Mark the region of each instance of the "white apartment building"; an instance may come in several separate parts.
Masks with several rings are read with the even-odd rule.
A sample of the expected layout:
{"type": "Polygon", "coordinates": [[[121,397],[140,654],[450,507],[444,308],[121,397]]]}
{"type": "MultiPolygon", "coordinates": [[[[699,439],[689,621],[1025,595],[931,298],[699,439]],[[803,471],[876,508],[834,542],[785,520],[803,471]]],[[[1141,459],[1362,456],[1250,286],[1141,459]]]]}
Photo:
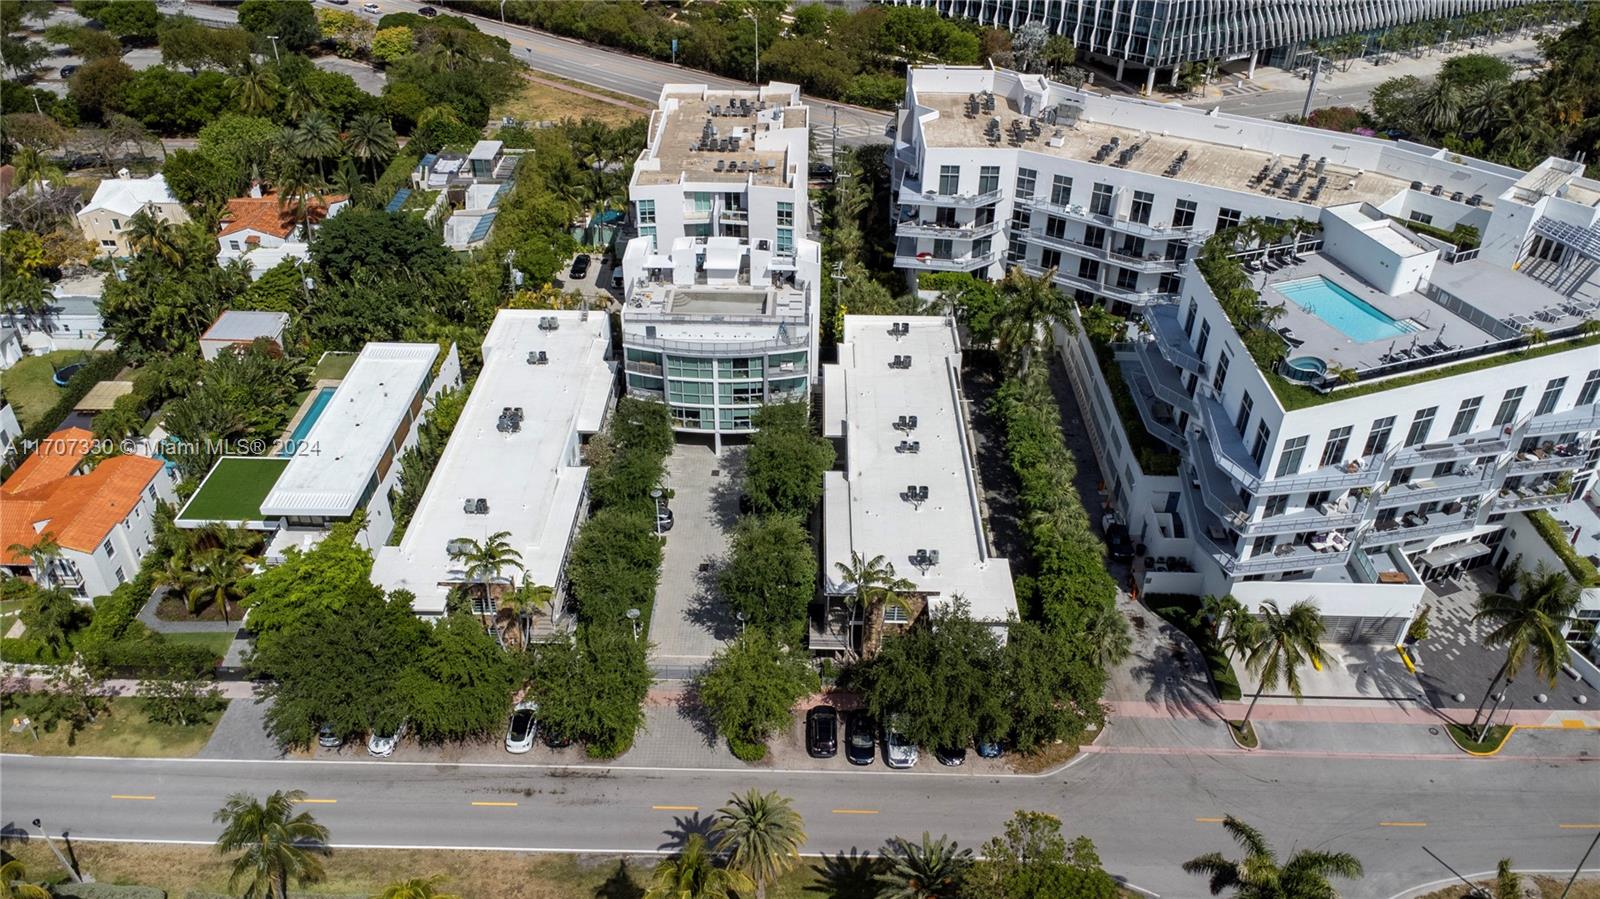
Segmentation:
{"type": "Polygon", "coordinates": [[[982,69],[912,69],[894,160],[900,214],[898,262],[909,272],[955,269],[995,277],[1014,264],[1036,273],[1056,268],[1056,282],[1083,303],[1103,303],[1135,320],[1104,370],[1088,337],[1057,333],[1113,505],[1146,549],[1145,591],[1233,594],[1245,602],[1315,600],[1336,640],[1392,639],[1414,613],[1424,580],[1488,561],[1509,513],[1562,503],[1591,484],[1600,427],[1600,350],[1583,336],[1600,303],[1600,183],[1580,176],[1581,166],[1552,158],[1528,173],[1430,148],[1147,102],[1088,95],[1034,76],[982,69]],[[1313,232],[1285,246],[1239,250],[1265,306],[1284,309],[1274,324],[1284,344],[1276,371],[1259,367],[1190,258],[1208,234],[1253,218],[1313,222],[1313,232]],[[1396,219],[1448,230],[1470,224],[1482,235],[1481,248],[1468,250],[1398,225],[1396,219]],[[1167,472],[1145,472],[1135,446],[1152,442],[1182,459],[1167,472]],[[1138,416],[1125,422],[1115,400],[1130,394],[1138,416]],[[1544,342],[1524,356],[1533,328],[1544,342]]]}
{"type": "MultiPolygon", "coordinates": [[[[580,452],[586,439],[601,430],[613,406],[615,374],[608,316],[580,311],[501,310],[483,343],[483,366],[450,439],[399,546],[382,547],[375,557],[372,582],[388,590],[411,590],[417,614],[434,619],[444,614],[450,590],[468,584],[468,574],[452,555],[463,539],[482,541],[501,532],[520,555],[522,570],[505,569],[503,587],[520,580],[555,588],[558,599],[564,596],[566,557],[587,504],[587,469],[580,452]]],[[[554,620],[564,617],[560,607],[551,610],[554,620]]]]}
{"type": "Polygon", "coordinates": [[[846,316],[837,364],[824,366],[824,435],[840,444],[844,469],[825,473],[821,599],[813,604],[809,617],[809,645],[815,652],[872,652],[884,637],[904,630],[923,614],[959,597],[968,601],[973,618],[1002,630],[1018,612],[1009,562],[994,553],[983,521],[975,463],[961,389],[961,351],[954,319],[935,316],[846,316]],[[869,614],[847,601],[851,586],[840,582],[838,564],[849,564],[854,554],[868,560],[882,555],[914,588],[869,614]]]}
{"type": "Polygon", "coordinates": [[[649,142],[635,166],[630,191],[639,236],[628,243],[621,265],[624,296],[621,328],[629,393],[669,404],[675,430],[685,434],[709,434],[719,451],[724,435],[751,433],[753,412],[767,402],[806,399],[815,383],[821,301],[821,247],[807,236],[808,112],[795,85],[773,84],[759,90],[713,91],[703,85],[666,85],[651,121],[649,142]]]}

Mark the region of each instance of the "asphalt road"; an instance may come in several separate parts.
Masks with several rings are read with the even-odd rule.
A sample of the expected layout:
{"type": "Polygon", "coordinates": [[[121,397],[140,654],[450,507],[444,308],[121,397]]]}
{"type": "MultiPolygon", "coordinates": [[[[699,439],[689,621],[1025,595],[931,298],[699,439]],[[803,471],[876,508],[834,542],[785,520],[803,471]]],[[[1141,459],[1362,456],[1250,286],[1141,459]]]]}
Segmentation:
{"type": "Polygon", "coordinates": [[[1209,850],[1232,850],[1217,820],[1234,813],[1263,829],[1282,853],[1305,847],[1329,847],[1356,853],[1370,873],[1342,894],[1382,899],[1444,873],[1421,849],[1424,844],[1465,870],[1479,871],[1510,855],[1521,868],[1574,866],[1600,822],[1600,765],[1578,762],[1317,759],[1133,751],[1090,756],[1051,778],[973,777],[866,770],[814,772],[635,769],[552,769],[521,765],[462,765],[300,761],[264,762],[0,757],[4,829],[14,833],[38,815],[52,831],[77,838],[210,843],[217,832],[211,816],[231,792],[302,788],[338,846],[484,848],[611,853],[668,851],[705,823],[731,792],[754,786],[791,796],[808,824],[808,853],[873,852],[890,836],[943,831],[974,850],[1018,808],[1048,811],[1094,839],[1109,871],[1164,897],[1202,895],[1202,882],[1181,872],[1180,862],[1209,850]]]}

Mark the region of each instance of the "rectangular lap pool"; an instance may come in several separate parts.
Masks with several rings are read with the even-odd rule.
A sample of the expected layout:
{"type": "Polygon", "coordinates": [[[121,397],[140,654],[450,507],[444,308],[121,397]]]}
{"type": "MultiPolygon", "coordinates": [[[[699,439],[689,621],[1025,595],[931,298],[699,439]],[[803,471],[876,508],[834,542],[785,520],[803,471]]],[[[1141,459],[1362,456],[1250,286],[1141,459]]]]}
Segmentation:
{"type": "Polygon", "coordinates": [[[304,414],[279,452],[279,456],[293,456],[303,448],[307,437],[322,413],[331,400],[337,388],[332,386],[319,388],[304,414]]]}
{"type": "Polygon", "coordinates": [[[1322,320],[1356,342],[1367,342],[1396,337],[1413,332],[1413,327],[1394,319],[1325,277],[1319,276],[1271,285],[1279,292],[1300,308],[1322,320]]]}

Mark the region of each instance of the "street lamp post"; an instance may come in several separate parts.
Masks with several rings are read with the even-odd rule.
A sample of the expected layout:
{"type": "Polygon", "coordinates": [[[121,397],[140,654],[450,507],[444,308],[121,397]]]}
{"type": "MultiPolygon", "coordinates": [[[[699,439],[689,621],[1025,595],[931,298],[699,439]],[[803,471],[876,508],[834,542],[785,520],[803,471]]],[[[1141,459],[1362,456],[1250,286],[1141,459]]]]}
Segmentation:
{"type": "Polygon", "coordinates": [[[654,521],[654,534],[659,537],[662,533],[661,528],[661,499],[665,492],[659,487],[651,488],[650,495],[653,501],[654,521]]]}
{"type": "Polygon", "coordinates": [[[506,25],[505,12],[505,6],[506,0],[500,0],[499,5],[499,9],[502,25],[506,25]]]}
{"type": "Polygon", "coordinates": [[[747,14],[751,19],[754,24],[755,50],[755,78],[754,82],[758,89],[760,84],[759,63],[759,19],[754,10],[747,10],[747,14]]]}
{"type": "Polygon", "coordinates": [[[74,882],[83,883],[87,880],[77,869],[75,865],[71,864],[56,845],[43,825],[41,818],[32,819],[33,826],[39,829],[47,844],[60,863],[71,875],[74,882]]]}
{"type": "Polygon", "coordinates": [[[634,640],[637,641],[640,635],[640,621],[641,613],[638,608],[631,608],[626,611],[626,616],[631,625],[634,640]]]}
{"type": "Polygon", "coordinates": [[[278,44],[279,36],[275,35],[268,35],[269,40],[271,41],[273,50],[275,63],[281,63],[278,52],[278,44]]]}
{"type": "Polygon", "coordinates": [[[740,635],[744,633],[746,625],[746,617],[745,613],[741,611],[737,611],[735,616],[739,625],[740,635]]]}

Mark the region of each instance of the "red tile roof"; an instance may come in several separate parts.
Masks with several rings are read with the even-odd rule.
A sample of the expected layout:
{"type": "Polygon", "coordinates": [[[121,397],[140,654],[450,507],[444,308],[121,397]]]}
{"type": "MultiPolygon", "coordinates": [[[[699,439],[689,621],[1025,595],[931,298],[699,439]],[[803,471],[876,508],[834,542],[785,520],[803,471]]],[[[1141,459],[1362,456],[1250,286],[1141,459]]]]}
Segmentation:
{"type": "Polygon", "coordinates": [[[53,433],[0,488],[0,565],[22,565],[31,562],[26,554],[14,554],[9,548],[14,545],[31,545],[48,532],[62,547],[87,553],[96,550],[115,526],[121,523],[140,502],[141,495],[162,468],[161,462],[141,456],[123,455],[105,459],[84,475],[71,475],[93,449],[93,435],[87,430],[75,428],[53,433]]]}
{"type": "MultiPolygon", "coordinates": [[[[290,202],[280,205],[279,195],[272,191],[260,197],[242,197],[228,200],[228,208],[222,217],[219,238],[248,229],[286,239],[299,225],[297,203],[290,202]]],[[[328,206],[347,200],[344,195],[326,195],[308,203],[307,216],[314,226],[326,217],[328,206]]]]}

